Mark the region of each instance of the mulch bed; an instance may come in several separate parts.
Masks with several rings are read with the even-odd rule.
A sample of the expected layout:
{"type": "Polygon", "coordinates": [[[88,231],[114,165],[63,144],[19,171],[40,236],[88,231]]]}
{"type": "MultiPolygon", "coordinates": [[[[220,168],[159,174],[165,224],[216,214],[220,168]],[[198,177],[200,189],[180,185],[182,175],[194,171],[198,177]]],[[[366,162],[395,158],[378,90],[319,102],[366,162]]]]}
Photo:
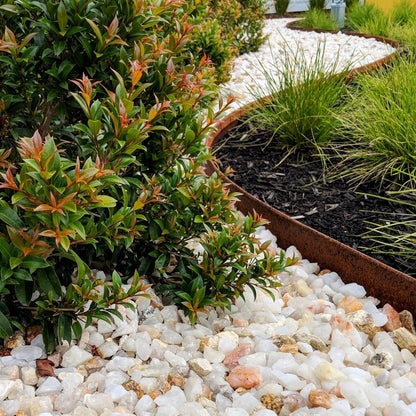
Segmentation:
{"type": "Polygon", "coordinates": [[[401,205],[360,194],[365,193],[376,194],[376,191],[368,186],[353,191],[345,180],[339,179],[329,182],[322,180],[323,173],[322,164],[318,157],[305,157],[301,160],[292,154],[279,164],[285,155],[270,146],[263,148],[267,138],[261,131],[255,134],[244,123],[229,131],[214,150],[222,171],[229,165],[234,171],[230,179],[254,196],[284,213],[317,230],[345,244],[408,274],[415,270],[415,262],[407,261],[391,255],[381,255],[374,252],[374,242],[361,236],[369,226],[366,222],[385,223],[390,217],[390,213],[404,213],[405,209],[401,205]]]}

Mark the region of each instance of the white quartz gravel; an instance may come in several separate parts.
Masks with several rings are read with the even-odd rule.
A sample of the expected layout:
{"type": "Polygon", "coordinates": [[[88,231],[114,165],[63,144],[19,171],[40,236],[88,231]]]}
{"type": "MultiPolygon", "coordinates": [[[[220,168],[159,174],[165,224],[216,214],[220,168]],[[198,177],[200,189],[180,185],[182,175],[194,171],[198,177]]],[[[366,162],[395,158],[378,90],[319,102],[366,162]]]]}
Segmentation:
{"type": "MultiPolygon", "coordinates": [[[[239,298],[229,311],[212,310],[207,314],[200,314],[199,323],[193,327],[175,305],[164,306],[154,293],[151,299],[142,297],[134,299],[138,312],[120,307],[125,320],[108,324],[101,321],[85,330],[80,341],[58,347],[53,355],[46,357],[40,335],[27,346],[19,335],[15,337],[11,356],[0,357],[0,416],[40,416],[63,415],[86,416],[134,415],[140,416],[254,416],[294,415],[369,416],[416,416],[416,335],[396,322],[396,327],[388,327],[394,313],[384,307],[358,284],[344,284],[335,271],[320,271],[318,264],[302,259],[275,278],[282,282],[282,287],[274,290],[275,299],[260,291],[256,299],[247,291],[245,302],[239,298]],[[41,376],[36,371],[36,360],[48,358],[55,363],[54,374],[41,376]]],[[[362,63],[368,63],[390,53],[391,49],[376,41],[338,35],[325,35],[327,45],[342,46],[342,50],[362,56],[362,63]]],[[[313,52],[314,45],[323,35],[291,31],[283,28],[287,20],[267,21],[266,31],[272,34],[271,43],[279,48],[279,36],[284,36],[286,42],[301,42],[313,52]]],[[[250,54],[236,59],[233,78],[227,86],[235,92],[243,89],[249,81],[244,76],[244,70],[255,74],[255,60],[268,60],[268,50],[265,46],[258,54],[250,54]]],[[[257,233],[261,240],[273,240],[272,248],[279,253],[274,237],[264,228],[257,233]]],[[[301,257],[294,246],[284,251],[287,257],[301,257]]]]}

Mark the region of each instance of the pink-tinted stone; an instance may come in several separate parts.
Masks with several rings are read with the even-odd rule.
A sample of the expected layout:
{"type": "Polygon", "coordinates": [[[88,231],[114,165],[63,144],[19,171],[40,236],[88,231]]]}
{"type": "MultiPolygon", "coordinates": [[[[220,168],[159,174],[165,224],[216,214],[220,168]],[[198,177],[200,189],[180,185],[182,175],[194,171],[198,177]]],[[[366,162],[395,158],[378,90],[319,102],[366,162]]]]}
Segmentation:
{"type": "Polygon", "coordinates": [[[255,387],[261,383],[261,373],[259,368],[255,367],[241,366],[233,368],[227,378],[228,383],[235,389],[240,388],[249,389],[255,387]]]}
{"type": "Polygon", "coordinates": [[[331,306],[332,304],[329,302],[321,299],[317,299],[313,304],[307,307],[307,309],[311,311],[312,313],[317,314],[324,313],[325,309],[331,306]]]}
{"type": "Polygon", "coordinates": [[[236,327],[246,327],[250,324],[249,323],[246,319],[240,318],[234,318],[233,321],[233,325],[236,327]]]}
{"type": "Polygon", "coordinates": [[[363,307],[362,303],[356,298],[353,296],[346,296],[339,301],[337,307],[340,308],[344,309],[346,313],[350,313],[355,312],[362,309],[363,307]]]}
{"type": "Polygon", "coordinates": [[[289,293],[285,293],[282,298],[284,303],[284,307],[287,307],[288,306],[288,302],[293,298],[289,293]]]}
{"type": "Polygon", "coordinates": [[[334,399],[332,395],[325,391],[321,390],[312,390],[309,395],[309,400],[312,405],[312,407],[322,407],[328,409],[332,407],[332,404],[334,399]]]}
{"type": "Polygon", "coordinates": [[[339,314],[335,314],[331,317],[330,322],[330,323],[332,330],[337,329],[341,331],[346,328],[347,322],[345,316],[339,314]]]}
{"type": "Polygon", "coordinates": [[[248,355],[252,353],[252,348],[250,343],[246,343],[237,347],[231,352],[227,354],[226,355],[223,361],[223,363],[226,367],[231,368],[232,368],[236,367],[239,363],[239,359],[244,356],[248,355]]]}
{"type": "Polygon", "coordinates": [[[385,330],[390,332],[402,327],[399,314],[390,304],[386,303],[383,307],[382,311],[387,317],[388,321],[384,326],[385,330]]]}
{"type": "Polygon", "coordinates": [[[298,409],[307,406],[307,402],[305,398],[304,398],[298,393],[294,393],[286,396],[283,398],[284,406],[291,412],[293,412],[298,409]]]}

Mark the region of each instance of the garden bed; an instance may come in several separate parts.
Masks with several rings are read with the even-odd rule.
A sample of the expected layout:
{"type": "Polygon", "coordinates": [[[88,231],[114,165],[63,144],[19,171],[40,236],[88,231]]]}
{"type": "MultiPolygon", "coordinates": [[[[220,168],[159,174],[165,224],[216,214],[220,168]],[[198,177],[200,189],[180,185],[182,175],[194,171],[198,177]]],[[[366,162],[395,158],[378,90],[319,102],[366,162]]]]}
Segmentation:
{"type": "MultiPolygon", "coordinates": [[[[355,249],[365,252],[372,257],[408,274],[412,274],[416,268],[415,261],[406,261],[396,256],[378,254],[375,242],[363,235],[369,228],[369,222],[382,223],[391,220],[394,215],[402,215],[407,212],[403,205],[395,204],[390,201],[365,195],[377,193],[370,185],[361,186],[354,192],[344,178],[331,181],[325,180],[321,158],[317,156],[310,156],[300,160],[294,155],[287,156],[272,146],[264,147],[268,139],[267,132],[253,132],[249,124],[242,123],[230,131],[218,144],[218,148],[213,150],[223,171],[230,166],[234,171],[230,178],[253,196],[307,225],[355,249]]],[[[381,192],[379,196],[387,196],[381,192]]]]}
{"type": "MultiPolygon", "coordinates": [[[[293,245],[301,252],[303,257],[320,265],[321,269],[333,270],[340,275],[345,283],[356,283],[365,287],[368,295],[376,297],[383,303],[390,303],[398,310],[406,309],[416,315],[416,308],[414,302],[416,294],[416,280],[408,275],[345,244],[307,225],[302,223],[254,196],[229,178],[225,178],[231,192],[235,192],[239,194],[237,206],[244,214],[256,212],[263,216],[269,223],[268,228],[277,238],[278,245],[285,249],[293,245]]],[[[217,131],[211,137],[209,145],[213,148],[233,129],[238,125],[240,118],[244,115],[244,110],[238,110],[218,122],[217,131]]],[[[208,172],[213,172],[218,168],[211,162],[207,167],[208,172]]],[[[254,162],[254,157],[246,151],[246,158],[254,162]]],[[[261,194],[265,195],[264,189],[261,194]]]]}

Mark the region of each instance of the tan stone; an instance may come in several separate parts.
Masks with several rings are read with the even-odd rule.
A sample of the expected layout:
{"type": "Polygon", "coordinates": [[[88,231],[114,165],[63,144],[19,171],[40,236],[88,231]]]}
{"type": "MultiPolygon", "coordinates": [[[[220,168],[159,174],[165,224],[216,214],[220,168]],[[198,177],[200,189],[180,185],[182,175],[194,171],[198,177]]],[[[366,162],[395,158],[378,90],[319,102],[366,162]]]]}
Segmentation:
{"type": "Polygon", "coordinates": [[[413,316],[411,312],[407,310],[404,310],[399,313],[399,315],[402,326],[411,332],[411,333],[416,334],[416,333],[413,316]]]}
{"type": "Polygon", "coordinates": [[[23,336],[20,334],[17,333],[8,339],[5,339],[4,342],[4,347],[10,349],[14,349],[20,346],[24,346],[25,345],[25,341],[23,336]]]}
{"type": "Polygon", "coordinates": [[[162,392],[159,390],[154,390],[150,392],[149,395],[153,400],[162,395],[162,392]]]}
{"type": "Polygon", "coordinates": [[[167,379],[170,384],[173,385],[180,387],[182,387],[185,383],[186,380],[185,379],[180,373],[174,370],[172,370],[169,374],[167,379]]]}
{"type": "Polygon", "coordinates": [[[273,411],[277,414],[279,414],[284,404],[282,398],[275,395],[276,394],[269,393],[271,394],[266,394],[261,397],[261,402],[265,407],[265,408],[273,411]]]}
{"type": "Polygon", "coordinates": [[[411,353],[415,354],[416,352],[416,335],[411,333],[410,331],[405,328],[401,327],[391,332],[391,336],[394,342],[402,349],[407,348],[411,353]]]}
{"type": "Polygon", "coordinates": [[[294,354],[298,353],[299,352],[299,348],[297,344],[296,343],[294,344],[287,344],[283,345],[279,348],[279,352],[294,354]]]}
{"type": "Polygon", "coordinates": [[[337,383],[337,385],[331,388],[329,392],[331,394],[335,396],[336,397],[340,398],[344,398],[344,397],[341,392],[340,386],[337,383]]]}
{"type": "Polygon", "coordinates": [[[206,376],[212,372],[212,366],[210,362],[207,359],[203,358],[196,358],[189,361],[190,368],[196,373],[200,376],[202,377],[206,376]]]}
{"type": "Polygon", "coordinates": [[[300,342],[308,344],[315,350],[317,350],[323,352],[327,352],[329,348],[327,346],[325,342],[317,336],[301,332],[294,335],[294,339],[298,342],[300,342]]]}
{"type": "Polygon", "coordinates": [[[285,335],[275,335],[271,338],[271,342],[275,344],[278,348],[282,347],[283,345],[290,344],[296,344],[296,340],[292,337],[285,335]]]}
{"type": "Polygon", "coordinates": [[[133,380],[129,380],[122,384],[122,386],[128,391],[134,391],[139,399],[144,396],[145,393],[140,383],[137,382],[133,380]]]}
{"type": "Polygon", "coordinates": [[[370,339],[378,332],[380,331],[380,328],[375,326],[374,320],[372,316],[367,312],[363,310],[358,310],[358,311],[350,313],[346,315],[347,320],[353,324],[359,331],[363,332],[368,335],[369,335],[370,339]]]}

